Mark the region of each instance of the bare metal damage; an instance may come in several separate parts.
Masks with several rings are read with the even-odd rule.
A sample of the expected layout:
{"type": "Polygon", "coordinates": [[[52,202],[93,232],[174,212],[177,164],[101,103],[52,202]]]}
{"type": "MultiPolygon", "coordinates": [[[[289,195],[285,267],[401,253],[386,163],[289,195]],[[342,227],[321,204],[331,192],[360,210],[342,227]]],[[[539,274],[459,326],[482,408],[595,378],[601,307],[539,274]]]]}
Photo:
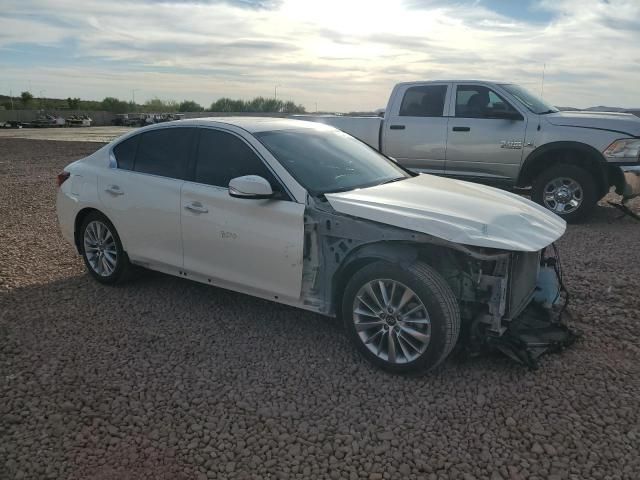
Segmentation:
{"type": "MultiPolygon", "coordinates": [[[[540,351],[540,341],[526,342],[509,335],[518,318],[533,305],[532,299],[536,290],[542,252],[516,252],[461,245],[429,235],[338,213],[325,201],[310,198],[305,213],[302,297],[305,307],[335,317],[340,310],[341,295],[348,279],[355,271],[371,261],[384,260],[406,266],[422,261],[432,266],[445,278],[459,301],[461,314],[461,345],[474,354],[487,346],[499,349],[513,358],[535,368],[537,353],[526,345],[535,343],[540,351]]],[[[546,327],[559,322],[558,316],[549,314],[543,322],[546,327]]],[[[569,343],[574,337],[570,334],[557,336],[563,345],[569,343]]]]}

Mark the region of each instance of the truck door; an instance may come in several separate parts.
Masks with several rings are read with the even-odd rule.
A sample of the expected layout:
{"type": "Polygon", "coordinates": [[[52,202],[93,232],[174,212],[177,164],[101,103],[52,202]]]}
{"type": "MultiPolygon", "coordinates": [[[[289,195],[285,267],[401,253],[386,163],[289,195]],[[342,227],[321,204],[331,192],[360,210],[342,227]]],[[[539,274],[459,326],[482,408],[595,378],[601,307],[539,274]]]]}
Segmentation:
{"type": "Polygon", "coordinates": [[[527,122],[526,117],[500,95],[489,87],[477,84],[456,84],[454,94],[453,117],[449,119],[447,141],[446,175],[501,186],[510,186],[514,184],[521,162],[527,122]]]}
{"type": "Polygon", "coordinates": [[[382,135],[382,145],[383,153],[396,159],[400,164],[415,171],[440,174],[444,173],[445,167],[447,124],[448,119],[445,115],[448,95],[451,85],[447,83],[430,83],[422,85],[410,85],[402,86],[396,91],[395,98],[385,118],[382,135]]]}

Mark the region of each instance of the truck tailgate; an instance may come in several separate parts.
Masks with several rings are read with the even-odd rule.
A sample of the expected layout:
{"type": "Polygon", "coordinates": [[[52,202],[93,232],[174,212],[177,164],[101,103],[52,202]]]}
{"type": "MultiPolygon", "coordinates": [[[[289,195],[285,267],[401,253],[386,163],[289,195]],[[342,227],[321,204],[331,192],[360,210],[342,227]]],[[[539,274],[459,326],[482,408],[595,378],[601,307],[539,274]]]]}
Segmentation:
{"type": "Polygon", "coordinates": [[[296,115],[294,118],[301,120],[323,123],[339,129],[361,140],[377,150],[379,149],[379,134],[381,123],[383,119],[377,116],[365,117],[326,115],[296,115]]]}

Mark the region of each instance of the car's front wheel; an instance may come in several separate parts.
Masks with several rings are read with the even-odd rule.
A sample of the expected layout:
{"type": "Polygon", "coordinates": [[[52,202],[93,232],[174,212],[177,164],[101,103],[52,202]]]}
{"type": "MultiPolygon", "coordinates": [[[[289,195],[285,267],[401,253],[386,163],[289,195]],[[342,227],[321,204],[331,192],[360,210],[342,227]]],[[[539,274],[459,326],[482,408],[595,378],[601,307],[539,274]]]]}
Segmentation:
{"type": "Polygon", "coordinates": [[[417,263],[407,269],[387,262],[378,261],[368,265],[357,272],[348,282],[342,302],[342,314],[349,337],[364,357],[375,365],[390,372],[420,374],[429,371],[445,360],[457,342],[460,325],[460,315],[457,301],[451,289],[446,282],[434,269],[423,263],[417,263]]]}
{"type": "Polygon", "coordinates": [[[132,267],[116,230],[112,223],[102,214],[96,211],[88,214],[84,219],[81,225],[80,247],[84,262],[90,274],[101,283],[111,284],[123,281],[128,277],[132,267]]]}

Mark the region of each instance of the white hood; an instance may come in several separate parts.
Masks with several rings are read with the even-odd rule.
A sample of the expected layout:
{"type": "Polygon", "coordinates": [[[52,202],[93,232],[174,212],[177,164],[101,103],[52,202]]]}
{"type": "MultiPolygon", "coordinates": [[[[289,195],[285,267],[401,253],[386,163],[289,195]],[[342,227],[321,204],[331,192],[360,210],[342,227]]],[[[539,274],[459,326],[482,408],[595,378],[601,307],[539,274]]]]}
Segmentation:
{"type": "Polygon", "coordinates": [[[565,232],[566,224],[564,220],[542,207],[520,196],[501,190],[468,182],[448,179],[431,175],[420,175],[415,177],[387,184],[340,193],[326,194],[326,198],[336,211],[346,214],[427,234],[456,243],[484,247],[520,251],[538,251],[555,241],[565,232]]]}

